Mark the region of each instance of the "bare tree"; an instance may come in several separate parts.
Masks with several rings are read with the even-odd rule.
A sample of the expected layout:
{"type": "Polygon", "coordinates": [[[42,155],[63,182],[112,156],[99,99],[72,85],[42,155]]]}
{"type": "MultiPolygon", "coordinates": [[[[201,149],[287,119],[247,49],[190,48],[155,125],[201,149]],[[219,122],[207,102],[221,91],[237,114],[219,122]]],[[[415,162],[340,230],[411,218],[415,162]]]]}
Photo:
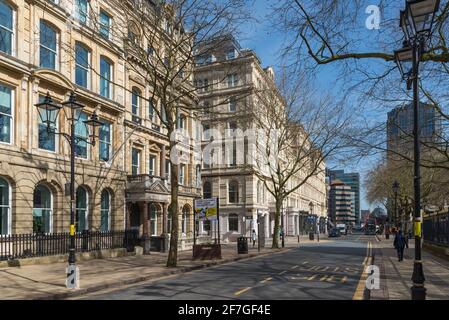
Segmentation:
{"type": "Polygon", "coordinates": [[[256,94],[255,111],[256,132],[254,142],[255,149],[249,154],[252,155],[253,173],[264,183],[265,187],[275,200],[275,221],[272,248],[278,248],[278,237],[281,210],[283,202],[287,197],[299,189],[313,177],[324,173],[325,167],[325,161],[336,155],[339,151],[343,152],[344,142],[339,138],[347,123],[347,117],[330,98],[317,98],[310,90],[301,79],[292,81],[283,76],[278,88],[260,88],[256,94]]]}
{"type": "MultiPolygon", "coordinates": [[[[399,26],[399,13],[404,4],[396,1],[380,1],[377,8],[379,26],[374,26],[370,16],[374,11],[368,7],[366,1],[322,0],[295,0],[278,2],[272,6],[273,25],[284,33],[285,37],[285,45],[282,51],[283,57],[290,62],[290,69],[296,72],[304,68],[314,74],[326,66],[332,66],[335,74],[335,83],[345,95],[351,96],[353,117],[359,124],[357,139],[353,142],[356,147],[363,145],[362,155],[386,149],[385,131],[381,127],[386,123],[375,119],[383,118],[386,109],[411,101],[411,95],[401,85],[400,73],[395,68],[393,51],[402,47],[403,36],[399,26]],[[372,115],[367,120],[366,114],[372,115]]],[[[434,31],[425,52],[420,59],[424,62],[421,73],[424,81],[420,82],[422,98],[432,105],[443,122],[443,130],[439,135],[439,144],[420,141],[425,147],[433,149],[432,157],[423,159],[423,165],[444,168],[448,168],[449,158],[448,149],[449,141],[446,129],[449,111],[446,106],[449,96],[444,88],[449,84],[448,67],[449,58],[447,42],[449,23],[449,1],[441,1],[440,8],[435,21],[434,31]]],[[[407,154],[399,153],[407,160],[412,160],[407,154]]]]}

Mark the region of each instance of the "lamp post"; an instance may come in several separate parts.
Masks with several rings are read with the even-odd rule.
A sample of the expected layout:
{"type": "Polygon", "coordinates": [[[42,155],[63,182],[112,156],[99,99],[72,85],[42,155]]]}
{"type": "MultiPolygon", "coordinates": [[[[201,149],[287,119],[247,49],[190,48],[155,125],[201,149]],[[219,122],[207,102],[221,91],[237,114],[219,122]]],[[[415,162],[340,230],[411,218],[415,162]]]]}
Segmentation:
{"type": "Polygon", "coordinates": [[[79,280],[78,272],[76,268],[75,245],[75,156],[76,142],[83,141],[94,146],[98,133],[98,129],[104,124],[98,120],[95,111],[89,120],[83,121],[89,132],[89,139],[80,138],[75,136],[75,126],[79,119],[77,117],[84,106],[76,101],[76,95],[72,91],[69,100],[64,102],[60,105],[54,102],[48,93],[42,102],[35,105],[38,109],[39,115],[42,123],[47,125],[47,131],[56,134],[61,135],[67,139],[70,147],[70,237],[67,276],[66,288],[76,288],[79,280]],[[65,108],[69,109],[65,113],[70,126],[70,133],[58,132],[55,130],[59,112],[65,108]]]}
{"type": "Polygon", "coordinates": [[[397,222],[398,213],[397,202],[397,196],[399,189],[400,185],[399,185],[398,181],[395,180],[392,186],[392,187],[394,194],[395,198],[394,211],[394,215],[393,222],[396,226],[397,222]]]}
{"type": "Polygon", "coordinates": [[[402,76],[407,82],[407,90],[413,89],[414,131],[414,218],[415,244],[415,255],[414,268],[412,277],[413,285],[411,289],[412,300],[426,300],[426,290],[424,285],[425,279],[423,271],[421,256],[421,228],[422,224],[420,200],[420,158],[419,129],[419,102],[418,91],[419,69],[419,62],[422,55],[425,51],[426,43],[431,37],[432,28],[436,13],[439,7],[440,0],[407,0],[405,10],[400,12],[400,26],[403,30],[405,39],[403,48],[399,50],[395,51],[395,59],[402,76]]]}

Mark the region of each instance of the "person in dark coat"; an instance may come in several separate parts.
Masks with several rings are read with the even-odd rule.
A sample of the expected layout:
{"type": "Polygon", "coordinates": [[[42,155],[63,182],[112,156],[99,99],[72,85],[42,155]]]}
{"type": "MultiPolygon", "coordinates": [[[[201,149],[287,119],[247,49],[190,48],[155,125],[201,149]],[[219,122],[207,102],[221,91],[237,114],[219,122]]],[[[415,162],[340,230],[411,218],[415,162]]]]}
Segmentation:
{"type": "Polygon", "coordinates": [[[407,246],[407,242],[403,234],[402,235],[402,230],[399,229],[395,237],[394,242],[394,246],[397,251],[398,257],[398,261],[403,261],[403,256],[405,247],[407,246]]]}

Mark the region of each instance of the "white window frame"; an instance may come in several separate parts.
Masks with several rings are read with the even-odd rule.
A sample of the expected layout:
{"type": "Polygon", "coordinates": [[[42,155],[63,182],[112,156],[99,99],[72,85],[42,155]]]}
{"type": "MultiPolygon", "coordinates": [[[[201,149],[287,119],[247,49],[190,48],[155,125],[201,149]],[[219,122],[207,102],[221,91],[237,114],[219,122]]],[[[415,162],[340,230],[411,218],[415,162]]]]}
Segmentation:
{"type": "Polygon", "coordinates": [[[92,86],[91,73],[91,67],[90,69],[91,63],[91,50],[86,46],[82,43],[77,41],[76,43],[75,41],[75,69],[73,82],[78,86],[84,88],[80,85],[76,84],[76,69],[78,66],[83,69],[87,71],[87,84],[85,88],[85,89],[91,90],[92,86]],[[87,62],[88,66],[87,69],[83,66],[80,65],[76,63],[76,46],[78,45],[86,50],[88,55],[87,58],[87,62]]]}
{"type": "MultiPolygon", "coordinates": [[[[105,25],[101,23],[101,18],[100,18],[102,14],[103,14],[108,17],[109,21],[108,30],[107,40],[111,40],[111,32],[112,18],[110,14],[101,8],[100,7],[99,16],[99,20],[100,29],[101,31],[101,27],[105,25]]],[[[105,39],[103,34],[99,30],[100,36],[104,39],[105,39]]]]}
{"type": "Polygon", "coordinates": [[[60,39],[60,31],[45,19],[40,19],[39,22],[39,68],[41,63],[40,51],[40,47],[44,47],[46,49],[50,51],[55,52],[55,66],[54,70],[56,71],[60,71],[60,60],[59,62],[60,57],[59,53],[60,47],[59,43],[60,39]],[[54,50],[43,45],[42,45],[40,37],[40,26],[41,22],[45,23],[46,25],[55,31],[56,35],[56,50],[54,50]]]}
{"type": "Polygon", "coordinates": [[[12,11],[12,30],[10,30],[3,26],[0,27],[1,28],[12,33],[11,48],[11,56],[16,56],[16,28],[17,10],[13,7],[6,1],[3,1],[6,5],[10,7],[12,11]]]}
{"type": "Polygon", "coordinates": [[[78,5],[78,1],[80,0],[74,0],[75,11],[74,11],[76,15],[76,18],[82,26],[83,25],[88,26],[89,24],[89,20],[90,4],[90,0],[86,0],[86,10],[87,10],[85,19],[87,19],[83,22],[81,21],[80,6],[78,5]]]}
{"type": "Polygon", "coordinates": [[[135,167],[137,167],[137,174],[135,175],[140,175],[141,171],[141,152],[143,151],[137,148],[132,147],[131,152],[131,174],[133,174],[133,168],[135,167]],[[137,166],[134,165],[133,162],[133,150],[136,150],[137,152],[137,166]]]}
{"type": "MultiPolygon", "coordinates": [[[[89,129],[86,125],[87,135],[87,137],[83,137],[86,141],[86,158],[78,156],[77,156],[75,152],[75,158],[77,159],[84,160],[86,161],[90,159],[91,150],[90,150],[89,137],[89,129]]],[[[85,121],[89,119],[89,115],[86,112],[82,111],[77,111],[75,112],[80,112],[86,114],[87,119],[82,121],[81,122],[85,121]]],[[[75,115],[75,117],[79,119],[79,116],[75,115]]],[[[75,129],[76,127],[76,122],[75,124],[75,129]]]]}
{"type": "MultiPolygon", "coordinates": [[[[102,162],[110,162],[112,159],[112,147],[113,129],[113,124],[110,122],[106,120],[100,120],[104,123],[105,123],[109,124],[110,130],[109,129],[109,134],[110,142],[106,144],[110,145],[109,146],[109,155],[110,159],[107,161],[105,161],[100,158],[101,154],[100,152],[100,148],[102,141],[101,139],[100,141],[100,137],[98,137],[99,141],[99,150],[98,148],[99,154],[99,160],[102,162]]],[[[103,143],[105,143],[104,141],[103,143]]],[[[100,129],[101,131],[101,128],[100,129]]]]}
{"type": "MultiPolygon", "coordinates": [[[[46,185],[44,184],[39,184],[37,185],[36,185],[34,190],[33,191],[39,186],[42,186],[49,190],[50,196],[50,210],[49,221],[50,219],[49,228],[49,232],[44,234],[51,234],[53,231],[53,218],[54,202],[53,204],[54,198],[52,190],[46,185]]],[[[32,210],[34,211],[34,202],[32,210]]],[[[34,229],[33,232],[34,234],[34,229]]]]}
{"type": "Polygon", "coordinates": [[[12,87],[1,82],[0,81],[0,86],[3,86],[9,89],[11,93],[11,115],[3,114],[6,116],[10,116],[11,118],[10,133],[10,137],[9,142],[6,142],[0,141],[0,144],[7,145],[13,145],[15,141],[14,141],[15,136],[14,131],[15,133],[15,116],[14,118],[15,110],[15,97],[16,89],[12,87]]]}
{"type": "Polygon", "coordinates": [[[104,55],[100,55],[100,62],[99,60],[100,65],[99,86],[100,96],[101,96],[107,99],[113,100],[114,96],[113,88],[114,76],[114,66],[111,60],[105,56],[104,55]],[[101,74],[101,61],[102,59],[109,64],[109,67],[110,79],[108,79],[109,87],[109,95],[110,96],[106,97],[101,94],[101,80],[104,79],[101,74]]]}
{"type": "MultiPolygon", "coordinates": [[[[109,207],[107,211],[108,211],[108,227],[106,231],[111,231],[111,218],[112,212],[111,208],[112,204],[112,199],[110,191],[106,189],[103,189],[102,194],[104,190],[105,191],[106,191],[108,195],[108,199],[109,207]]],[[[105,210],[101,208],[101,193],[100,196],[100,229],[101,227],[101,219],[103,211],[105,211],[105,210]]]]}
{"type": "MultiPolygon", "coordinates": [[[[81,230],[80,232],[82,232],[84,230],[89,230],[89,219],[88,221],[89,213],[89,193],[87,189],[83,186],[79,186],[78,188],[82,188],[85,191],[86,195],[86,200],[85,217],[85,229],[81,230]]],[[[75,203],[75,216],[77,211],[79,209],[76,205],[76,200],[75,203]]],[[[76,195],[76,192],[75,193],[76,195]]],[[[76,217],[75,218],[76,220],[76,217]]]]}
{"type": "Polygon", "coordinates": [[[6,235],[1,235],[0,233],[0,237],[7,236],[11,235],[12,233],[12,188],[10,182],[4,176],[0,176],[7,184],[8,186],[8,205],[6,206],[2,206],[2,207],[7,209],[7,231],[6,235]]]}
{"type": "Polygon", "coordinates": [[[155,176],[156,174],[156,159],[157,159],[156,155],[150,153],[149,156],[149,164],[148,171],[150,176],[155,176]],[[153,167],[153,169],[150,168],[153,167]],[[152,161],[153,160],[155,161],[152,161]],[[152,171],[154,172],[151,172],[152,171]]]}
{"type": "Polygon", "coordinates": [[[149,208],[150,210],[150,235],[153,236],[157,236],[157,232],[158,214],[159,211],[156,205],[152,204],[151,203],[149,208]],[[154,207],[155,209],[155,215],[153,220],[152,218],[151,211],[151,207],[154,207]],[[154,234],[152,231],[153,225],[154,227],[154,234]]]}

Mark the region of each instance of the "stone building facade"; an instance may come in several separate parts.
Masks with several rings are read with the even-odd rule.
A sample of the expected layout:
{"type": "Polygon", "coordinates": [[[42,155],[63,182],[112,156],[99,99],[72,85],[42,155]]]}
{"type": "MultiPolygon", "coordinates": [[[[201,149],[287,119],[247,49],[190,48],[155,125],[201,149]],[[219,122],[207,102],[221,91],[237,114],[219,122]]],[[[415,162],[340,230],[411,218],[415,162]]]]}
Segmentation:
{"type": "MultiPolygon", "coordinates": [[[[253,165],[250,153],[251,143],[233,132],[244,132],[260,129],[255,119],[258,115],[257,88],[267,87],[276,88],[273,68],[263,68],[260,60],[254,51],[241,48],[233,36],[217,39],[209,45],[215,50],[207,50],[208,54],[203,56],[199,55],[195,71],[195,84],[204,111],[201,115],[203,134],[203,160],[202,177],[204,198],[218,197],[220,202],[220,232],[223,241],[234,241],[241,235],[250,236],[252,231],[258,229],[257,222],[259,218],[261,238],[269,238],[273,235],[275,206],[273,198],[255,172],[258,168],[253,165]]],[[[299,215],[308,211],[310,202],[314,203],[317,215],[326,216],[325,200],[326,196],[324,172],[313,177],[286,200],[283,209],[286,235],[298,235],[301,231],[299,215]]]]}
{"type": "MultiPolygon", "coordinates": [[[[76,134],[84,138],[90,136],[81,123],[95,112],[105,125],[101,128],[99,141],[94,146],[81,143],[77,144],[76,172],[77,208],[77,229],[82,230],[120,230],[137,227],[142,233],[144,224],[148,224],[151,235],[159,236],[170,231],[170,218],[167,213],[170,197],[166,166],[169,160],[169,142],[159,119],[152,114],[147,102],[151,87],[126,67],[131,62],[124,57],[120,42],[110,30],[115,16],[121,14],[106,1],[40,0],[31,1],[13,0],[0,0],[0,133],[0,234],[15,234],[39,232],[69,232],[70,198],[67,184],[70,178],[70,147],[63,136],[50,134],[43,128],[35,105],[48,93],[54,101],[60,103],[67,100],[71,92],[75,92],[79,103],[85,105],[76,129],[76,134]],[[99,19],[100,29],[95,29],[93,19],[99,19]],[[134,114],[138,103],[139,115],[134,114]]],[[[200,195],[197,158],[192,154],[191,161],[185,164],[179,202],[180,230],[185,238],[191,237],[193,229],[192,203],[194,198],[200,195]]],[[[56,132],[71,132],[66,116],[62,110],[57,123],[56,132]]],[[[192,114],[187,113],[183,115],[186,130],[194,137],[196,125],[192,114]]],[[[160,104],[155,100],[153,108],[161,108],[160,104]]],[[[193,145],[185,147],[193,150],[193,145]]]]}

